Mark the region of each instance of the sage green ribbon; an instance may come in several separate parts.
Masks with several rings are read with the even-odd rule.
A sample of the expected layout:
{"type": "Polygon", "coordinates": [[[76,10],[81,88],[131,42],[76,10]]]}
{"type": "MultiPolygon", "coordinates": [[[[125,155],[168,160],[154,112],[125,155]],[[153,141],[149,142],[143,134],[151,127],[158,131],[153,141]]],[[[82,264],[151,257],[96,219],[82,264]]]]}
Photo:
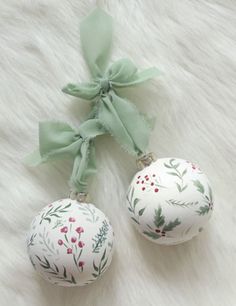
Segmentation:
{"type": "Polygon", "coordinates": [[[159,74],[157,68],[150,68],[139,72],[136,66],[128,59],[122,59],[115,62],[108,68],[106,68],[111,47],[112,37],[112,18],[101,9],[97,8],[87,17],[82,22],[80,26],[80,35],[82,48],[86,62],[92,75],[92,81],[88,83],[76,84],[69,84],[61,90],[70,95],[93,101],[93,108],[89,118],[95,117],[99,119],[110,134],[114,136],[121,146],[127,150],[130,154],[139,155],[144,153],[147,147],[149,136],[152,126],[149,120],[144,116],[139,113],[135,106],[130,103],[129,101],[118,96],[118,92],[120,88],[135,86],[148,80],[159,74]]]}
{"type": "Polygon", "coordinates": [[[84,56],[92,76],[92,81],[88,83],[83,83],[78,85],[68,84],[63,90],[65,93],[91,101],[93,106],[88,118],[77,130],[62,122],[43,122],[39,124],[39,149],[26,158],[26,163],[33,166],[46,162],[62,159],[69,158],[73,160],[73,169],[70,181],[72,188],[79,192],[86,192],[87,182],[89,176],[95,172],[95,155],[94,138],[105,133],[109,133],[130,153],[136,155],[142,154],[145,150],[148,144],[148,140],[151,127],[150,121],[144,116],[139,113],[135,106],[125,99],[118,96],[118,92],[120,88],[135,86],[148,80],[158,74],[157,68],[152,68],[139,72],[135,65],[129,59],[122,59],[115,62],[107,70],[107,64],[111,47],[112,35],[112,18],[103,11],[99,9],[95,9],[81,24],[80,29],[81,42],[84,56]]]}
{"type": "Polygon", "coordinates": [[[76,130],[66,123],[62,122],[43,122],[39,123],[39,149],[34,152],[25,159],[25,161],[28,165],[35,166],[39,164],[60,159],[70,159],[74,160],[72,174],[70,180],[70,184],[72,188],[79,192],[86,192],[87,182],[90,175],[96,172],[94,138],[107,132],[106,131],[101,123],[98,119],[92,119],[86,121],[76,130]]]}

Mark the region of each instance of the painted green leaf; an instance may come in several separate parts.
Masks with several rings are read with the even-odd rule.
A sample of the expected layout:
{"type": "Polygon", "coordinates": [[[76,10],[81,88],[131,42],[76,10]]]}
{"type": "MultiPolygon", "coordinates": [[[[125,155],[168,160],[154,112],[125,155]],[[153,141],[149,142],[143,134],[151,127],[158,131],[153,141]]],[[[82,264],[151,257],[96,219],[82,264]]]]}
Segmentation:
{"type": "Polygon", "coordinates": [[[63,274],[64,278],[67,278],[66,268],[64,266],[64,269],[63,274]]]}
{"type": "Polygon", "coordinates": [[[172,172],[167,172],[168,174],[179,177],[180,176],[176,173],[172,172]]]}
{"type": "Polygon", "coordinates": [[[140,199],[136,198],[134,200],[134,207],[138,204],[139,200],[140,199]]]}
{"type": "Polygon", "coordinates": [[[204,194],[205,190],[203,185],[202,184],[199,180],[193,180],[194,187],[195,186],[196,186],[198,191],[203,194],[204,194]]]}
{"type": "Polygon", "coordinates": [[[132,220],[138,224],[140,223],[133,217],[131,217],[132,220]]]}
{"type": "Polygon", "coordinates": [[[145,231],[142,233],[149,237],[153,239],[159,239],[161,236],[154,232],[151,232],[145,231]]]}
{"type": "Polygon", "coordinates": [[[71,281],[73,284],[77,284],[76,283],[75,279],[73,275],[71,275],[71,281]]]}
{"type": "Polygon", "coordinates": [[[103,264],[101,268],[103,270],[105,267],[107,263],[108,259],[108,257],[103,264]]]}
{"type": "Polygon", "coordinates": [[[145,208],[143,208],[139,210],[139,216],[142,216],[145,210],[145,208]]]}
{"type": "Polygon", "coordinates": [[[105,257],[106,253],[106,249],[105,249],[101,259],[101,261],[103,261],[105,257]]]}
{"type": "Polygon", "coordinates": [[[174,221],[171,221],[163,227],[163,231],[172,231],[176,226],[181,224],[181,223],[177,217],[174,221]]]}
{"type": "Polygon", "coordinates": [[[54,264],[56,271],[59,272],[59,270],[56,264],[54,264]]]}
{"type": "Polygon", "coordinates": [[[213,199],[212,190],[210,186],[208,184],[209,194],[210,200],[212,203],[213,199]]]}
{"type": "Polygon", "coordinates": [[[155,209],[154,224],[157,226],[155,227],[159,227],[162,226],[165,222],[165,218],[162,214],[162,208],[160,207],[157,209],[155,209]]]}
{"type": "Polygon", "coordinates": [[[96,272],[98,271],[98,268],[95,264],[95,262],[93,262],[93,267],[96,272]]]}
{"type": "Polygon", "coordinates": [[[201,206],[197,212],[200,216],[207,214],[209,211],[210,210],[208,205],[204,205],[206,206],[201,206]]]}
{"type": "Polygon", "coordinates": [[[180,193],[182,191],[181,187],[179,183],[176,183],[177,188],[180,193]]]}

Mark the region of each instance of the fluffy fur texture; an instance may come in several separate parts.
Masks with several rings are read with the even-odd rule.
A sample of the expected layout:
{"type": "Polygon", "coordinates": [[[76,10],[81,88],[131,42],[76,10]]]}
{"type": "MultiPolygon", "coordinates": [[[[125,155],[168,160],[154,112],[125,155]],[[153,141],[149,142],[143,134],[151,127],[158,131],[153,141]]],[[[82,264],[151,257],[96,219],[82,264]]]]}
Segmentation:
{"type": "Polygon", "coordinates": [[[0,76],[1,80],[0,103],[0,136],[1,142],[0,201],[0,293],[1,305],[34,306],[61,305],[80,306],[127,306],[134,305],[209,306],[236,305],[235,277],[236,273],[235,204],[236,159],[235,106],[236,49],[235,45],[236,25],[235,21],[236,3],[230,0],[146,0],[95,1],[81,0],[14,0],[8,1],[0,0],[0,76]],[[97,3],[115,18],[114,48],[112,58],[131,57],[141,69],[155,64],[163,73],[161,77],[144,86],[124,91],[124,95],[129,98],[142,110],[157,117],[156,125],[150,141],[150,150],[156,152],[159,157],[180,157],[199,163],[211,180],[215,193],[215,212],[207,229],[192,241],[179,246],[165,247],[152,244],[136,233],[128,218],[125,205],[125,192],[133,175],[136,171],[135,160],[120,149],[113,139],[104,136],[97,141],[98,174],[91,187],[91,196],[96,205],[108,215],[116,233],[116,250],[111,267],[98,282],[83,288],[64,289],[48,284],[36,275],[27,257],[25,243],[25,236],[32,219],[41,208],[53,200],[67,196],[68,192],[67,180],[72,164],[63,162],[44,165],[32,170],[22,165],[22,158],[37,146],[38,132],[38,121],[49,119],[63,120],[76,126],[85,116],[89,108],[88,103],[65,95],[59,90],[69,81],[78,82],[88,80],[88,72],[80,48],[78,25],[80,21],[97,3]]]}

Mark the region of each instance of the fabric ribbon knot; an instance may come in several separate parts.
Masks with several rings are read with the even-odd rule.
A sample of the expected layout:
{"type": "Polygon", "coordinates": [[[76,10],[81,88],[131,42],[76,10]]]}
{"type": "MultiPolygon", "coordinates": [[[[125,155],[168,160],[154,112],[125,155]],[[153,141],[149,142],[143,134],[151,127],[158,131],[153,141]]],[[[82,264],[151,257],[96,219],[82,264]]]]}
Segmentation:
{"type": "Polygon", "coordinates": [[[108,93],[110,91],[111,87],[111,82],[106,78],[102,79],[100,79],[101,94],[103,95],[108,93]]]}
{"type": "Polygon", "coordinates": [[[98,118],[102,123],[106,129],[120,144],[124,148],[130,153],[134,155],[139,155],[144,153],[147,147],[150,132],[152,128],[151,121],[139,113],[135,106],[126,99],[119,97],[119,89],[138,85],[150,79],[159,74],[159,72],[155,67],[139,71],[132,61],[126,58],[115,61],[108,69],[107,64],[111,47],[112,37],[112,18],[102,10],[97,8],[87,17],[82,22],[80,26],[80,32],[81,44],[85,59],[92,76],[92,81],[87,83],[75,84],[70,83],[62,89],[63,92],[73,96],[92,101],[93,103],[93,108],[88,118],[98,118]]]}
{"type": "Polygon", "coordinates": [[[84,122],[78,129],[74,129],[64,122],[53,122],[51,121],[39,123],[39,148],[25,159],[25,161],[28,165],[35,166],[39,164],[60,159],[73,159],[73,168],[70,183],[71,187],[77,191],[82,192],[86,191],[88,177],[96,171],[95,160],[95,148],[93,139],[98,136],[103,134],[106,132],[100,121],[96,119],[92,119],[84,122]]]}

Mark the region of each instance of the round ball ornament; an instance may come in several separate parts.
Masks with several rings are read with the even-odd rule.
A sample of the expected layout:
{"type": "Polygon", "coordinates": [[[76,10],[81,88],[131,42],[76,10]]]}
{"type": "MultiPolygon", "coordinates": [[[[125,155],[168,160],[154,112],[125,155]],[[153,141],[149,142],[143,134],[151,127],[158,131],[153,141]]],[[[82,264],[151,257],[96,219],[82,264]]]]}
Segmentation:
{"type": "Polygon", "coordinates": [[[134,176],[127,194],[127,205],[130,216],[137,230],[146,238],[158,244],[169,245],[178,244],[189,240],[201,232],[211,216],[213,207],[213,202],[212,191],[208,179],[199,167],[185,160],[177,158],[162,158],[152,162],[146,167],[145,167],[134,176]]]}
{"type": "Polygon", "coordinates": [[[113,248],[113,230],[109,221],[102,211],[96,208],[93,204],[81,203],[76,200],[72,200],[68,199],[59,200],[45,207],[32,221],[27,240],[28,253],[32,264],[36,271],[45,279],[54,284],[62,286],[81,286],[91,283],[104,273],[111,263],[113,248]]]}

